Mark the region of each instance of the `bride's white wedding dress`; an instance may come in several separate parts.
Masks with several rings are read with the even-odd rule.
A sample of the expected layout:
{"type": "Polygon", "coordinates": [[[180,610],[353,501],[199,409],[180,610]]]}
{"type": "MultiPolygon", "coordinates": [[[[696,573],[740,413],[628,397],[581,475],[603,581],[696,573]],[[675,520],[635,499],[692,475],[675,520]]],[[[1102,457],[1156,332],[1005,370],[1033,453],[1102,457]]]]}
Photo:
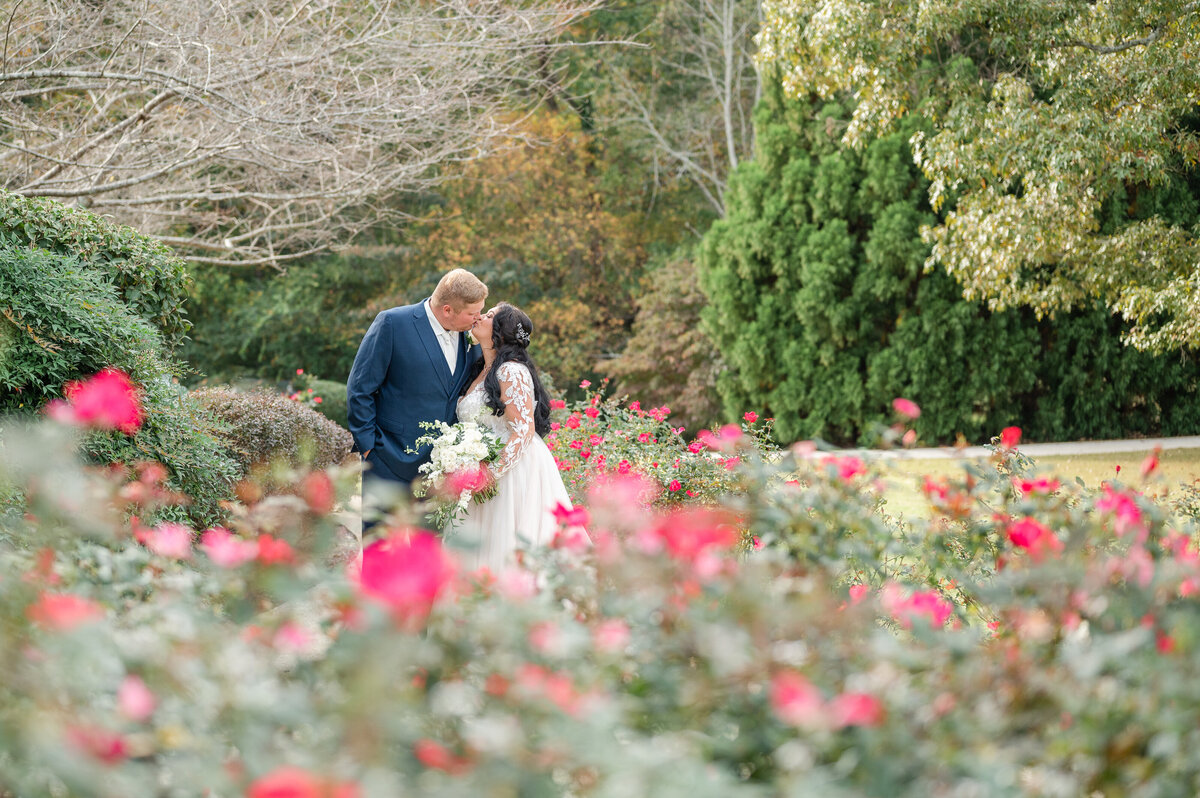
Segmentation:
{"type": "Polygon", "coordinates": [[[504,417],[495,415],[487,405],[482,380],[457,402],[458,421],[475,421],[492,429],[506,446],[490,467],[497,479],[497,495],[483,503],[470,503],[465,519],[455,529],[448,543],[457,551],[462,566],[469,570],[486,567],[496,574],[513,565],[516,548],[529,548],[550,543],[558,526],[552,511],[559,502],[570,508],[571,501],[551,452],[534,427],[535,394],[531,374],[524,364],[505,362],[497,372],[503,401],[517,410],[517,419],[510,422],[504,417]]]}

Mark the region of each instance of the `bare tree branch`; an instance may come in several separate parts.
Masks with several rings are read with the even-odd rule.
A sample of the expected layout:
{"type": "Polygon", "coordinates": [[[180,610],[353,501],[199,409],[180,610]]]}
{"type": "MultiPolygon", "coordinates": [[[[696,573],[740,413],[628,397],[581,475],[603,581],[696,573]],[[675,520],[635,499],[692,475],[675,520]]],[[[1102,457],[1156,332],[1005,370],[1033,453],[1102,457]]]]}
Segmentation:
{"type": "Polygon", "coordinates": [[[655,80],[628,79],[618,73],[613,79],[623,116],[619,121],[634,124],[661,157],[673,167],[673,174],[692,180],[718,215],[725,215],[724,198],[727,176],[754,149],[751,111],[760,94],[760,83],[753,63],[754,37],[760,23],[761,5],[758,0],[675,0],[663,4],[654,28],[655,42],[652,71],[662,76],[655,80]]]}
{"type": "Polygon", "coordinates": [[[577,45],[559,40],[565,29],[599,6],[603,0],[358,0],[223,0],[219,3],[190,0],[44,0],[18,3],[7,16],[0,68],[0,188],[81,204],[145,231],[208,263],[277,264],[343,244],[374,222],[403,217],[388,206],[399,194],[427,190],[445,177],[445,166],[481,157],[506,142],[520,116],[509,113],[514,95],[536,101],[545,77],[537,69],[548,50],[577,45]]]}

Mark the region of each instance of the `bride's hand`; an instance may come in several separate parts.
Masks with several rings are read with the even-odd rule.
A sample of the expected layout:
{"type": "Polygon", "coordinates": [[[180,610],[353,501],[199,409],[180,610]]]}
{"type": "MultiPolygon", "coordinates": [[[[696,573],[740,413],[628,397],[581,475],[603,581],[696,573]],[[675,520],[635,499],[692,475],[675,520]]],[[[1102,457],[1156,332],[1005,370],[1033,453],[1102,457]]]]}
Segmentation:
{"type": "Polygon", "coordinates": [[[495,496],[497,485],[496,479],[488,464],[484,461],[480,461],[478,472],[482,479],[482,483],[474,492],[475,502],[480,503],[486,501],[495,496]]]}

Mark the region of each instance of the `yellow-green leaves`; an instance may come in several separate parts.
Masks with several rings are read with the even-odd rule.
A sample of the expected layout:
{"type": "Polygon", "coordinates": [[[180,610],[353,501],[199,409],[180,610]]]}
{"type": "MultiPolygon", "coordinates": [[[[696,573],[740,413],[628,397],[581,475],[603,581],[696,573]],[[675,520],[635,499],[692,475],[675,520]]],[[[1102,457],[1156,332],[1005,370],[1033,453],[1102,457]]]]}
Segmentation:
{"type": "Polygon", "coordinates": [[[1200,247],[1191,224],[1172,218],[1151,219],[1137,199],[1194,169],[1198,159],[1196,106],[1200,96],[1200,37],[1193,35],[1200,20],[1200,5],[1176,0],[1143,3],[1131,0],[1101,3],[1024,0],[1002,4],[978,0],[901,0],[876,5],[833,0],[765,0],[759,64],[780,73],[785,91],[794,97],[850,95],[858,102],[842,140],[856,148],[912,110],[928,118],[932,130],[912,138],[915,160],[930,181],[930,205],[940,211],[952,196],[958,208],[927,233],[934,248],[929,264],[941,264],[963,284],[965,295],[985,299],[994,307],[1028,305],[1040,314],[1101,300],[1135,325],[1128,342],[1155,350],[1200,346],[1200,322],[1193,310],[1200,305],[1200,247]],[[1117,194],[1134,197],[1121,219],[1104,210],[1117,194]]]}

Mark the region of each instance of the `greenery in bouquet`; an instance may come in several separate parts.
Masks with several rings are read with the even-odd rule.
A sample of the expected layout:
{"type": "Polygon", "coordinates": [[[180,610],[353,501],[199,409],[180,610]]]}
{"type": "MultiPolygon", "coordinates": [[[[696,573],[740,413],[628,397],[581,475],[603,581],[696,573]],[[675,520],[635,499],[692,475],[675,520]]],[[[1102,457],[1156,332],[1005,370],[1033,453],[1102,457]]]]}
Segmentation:
{"type": "Polygon", "coordinates": [[[423,478],[414,483],[413,495],[418,498],[432,497],[433,508],[427,515],[431,526],[449,533],[462,518],[472,502],[481,503],[495,497],[496,486],[484,464],[494,461],[505,446],[498,436],[487,427],[474,421],[462,421],[452,425],[442,422],[422,422],[421,427],[430,431],[416,440],[416,448],[429,447],[429,459],[417,469],[423,478]]]}

